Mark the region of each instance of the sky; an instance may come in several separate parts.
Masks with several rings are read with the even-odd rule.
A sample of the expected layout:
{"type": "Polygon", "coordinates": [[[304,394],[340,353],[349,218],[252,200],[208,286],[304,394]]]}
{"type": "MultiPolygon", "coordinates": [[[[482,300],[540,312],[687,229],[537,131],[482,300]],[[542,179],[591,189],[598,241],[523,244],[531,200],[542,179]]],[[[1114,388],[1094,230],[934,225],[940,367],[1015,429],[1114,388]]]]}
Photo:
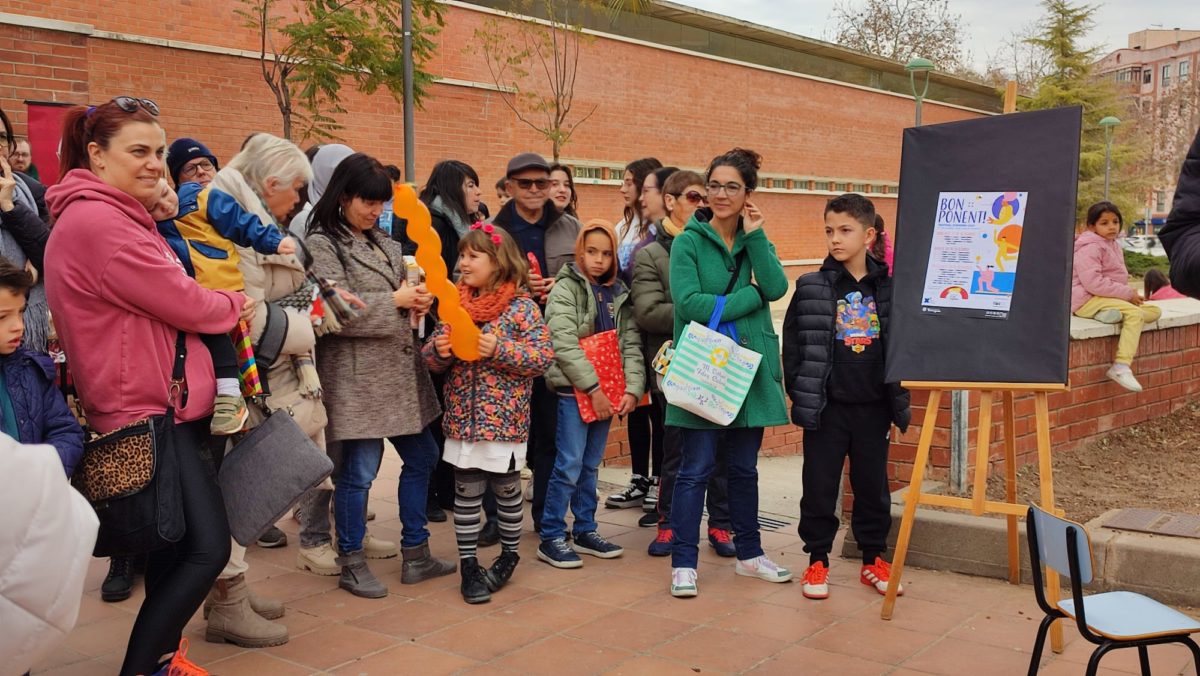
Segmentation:
{"type": "MultiPolygon", "coordinates": [[[[1091,0],[1099,7],[1095,15],[1096,23],[1090,36],[1090,43],[1101,48],[1104,53],[1127,45],[1127,34],[1148,28],[1200,29],[1200,3],[1195,0],[1091,0]]],[[[832,17],[835,0],[672,0],[678,3],[799,34],[832,42],[836,32],[832,17]]],[[[991,54],[998,52],[1012,33],[1038,21],[1043,11],[1037,0],[948,0],[950,11],[961,15],[970,41],[968,47],[975,67],[983,71],[991,54]]]]}

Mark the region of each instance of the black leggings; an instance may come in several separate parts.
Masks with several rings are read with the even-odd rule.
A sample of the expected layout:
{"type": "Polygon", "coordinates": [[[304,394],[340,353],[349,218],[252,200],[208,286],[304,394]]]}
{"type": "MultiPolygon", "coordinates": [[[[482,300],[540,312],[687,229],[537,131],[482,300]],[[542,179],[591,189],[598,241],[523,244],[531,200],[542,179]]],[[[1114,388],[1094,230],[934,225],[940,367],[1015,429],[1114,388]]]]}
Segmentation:
{"type": "Polygon", "coordinates": [[[662,469],[665,422],[663,417],[654,406],[640,406],[627,416],[627,428],[630,450],[632,474],[649,477],[661,475],[662,469]]]}
{"type": "Polygon", "coordinates": [[[198,421],[177,424],[175,429],[186,530],[184,537],[172,547],[149,554],[145,578],[146,597],[141,606],[131,634],[121,672],[122,676],[154,673],[162,656],[177,649],[183,629],[203,602],[220,572],[224,569],[230,555],[230,533],[221,493],[216,483],[213,466],[202,459],[202,449],[209,443],[209,418],[198,421]]]}
{"type": "Polygon", "coordinates": [[[215,378],[220,379],[238,379],[240,371],[237,359],[237,353],[231,338],[229,334],[200,334],[199,337],[209,352],[213,363],[215,378]]]}

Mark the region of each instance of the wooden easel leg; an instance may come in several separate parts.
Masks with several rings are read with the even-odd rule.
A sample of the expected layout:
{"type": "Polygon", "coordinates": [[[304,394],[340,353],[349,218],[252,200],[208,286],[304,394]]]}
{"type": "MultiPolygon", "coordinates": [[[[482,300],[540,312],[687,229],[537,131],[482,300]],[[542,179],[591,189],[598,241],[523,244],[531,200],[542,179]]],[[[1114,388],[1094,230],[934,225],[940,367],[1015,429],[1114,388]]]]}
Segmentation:
{"type": "Polygon", "coordinates": [[[992,422],[993,392],[989,391],[981,391],[977,435],[977,446],[974,481],[972,495],[973,506],[972,511],[975,516],[980,516],[984,515],[987,487],[987,480],[989,465],[990,437],[992,422]]]}
{"type": "Polygon", "coordinates": [[[881,619],[891,620],[899,587],[916,511],[920,499],[922,482],[935,429],[942,391],[936,389],[930,391],[921,433],[915,458],[900,529],[891,569],[891,576],[881,611],[881,619]]]}
{"type": "MultiPolygon", "coordinates": [[[[1035,397],[1038,459],[1042,508],[1055,514],[1055,502],[1052,470],[1048,396],[1047,392],[1036,392],[1035,397]]],[[[1060,582],[1058,573],[1051,568],[1046,569],[1046,599],[1051,606],[1056,606],[1060,596],[1060,582]]],[[[1061,622],[1056,620],[1051,627],[1051,648],[1056,653],[1061,653],[1063,649],[1063,638],[1061,622]]]]}
{"type": "MultiPolygon", "coordinates": [[[[1017,495],[1016,470],[1015,398],[1013,392],[1005,392],[1003,402],[1006,478],[1006,501],[1011,504],[1016,504],[1017,495]]],[[[1020,549],[1017,515],[1007,515],[1008,552],[1009,558],[1009,583],[1016,585],[1020,585],[1020,549]]]]}

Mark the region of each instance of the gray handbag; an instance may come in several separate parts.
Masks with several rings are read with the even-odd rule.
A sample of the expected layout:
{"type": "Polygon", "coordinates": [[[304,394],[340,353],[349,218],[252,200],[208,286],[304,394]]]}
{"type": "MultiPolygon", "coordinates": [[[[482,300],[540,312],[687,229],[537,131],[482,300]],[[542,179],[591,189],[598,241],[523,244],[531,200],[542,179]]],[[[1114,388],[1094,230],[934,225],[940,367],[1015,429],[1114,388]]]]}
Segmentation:
{"type": "MultiPolygon", "coordinates": [[[[226,455],[219,470],[218,480],[223,496],[232,536],[241,545],[248,546],[292,508],[304,493],[322,483],[333,471],[333,464],[326,452],[314,443],[286,409],[270,411],[263,405],[265,417],[261,423],[244,435],[226,455]]],[[[264,393],[270,393],[265,372],[260,372],[264,393]]]]}

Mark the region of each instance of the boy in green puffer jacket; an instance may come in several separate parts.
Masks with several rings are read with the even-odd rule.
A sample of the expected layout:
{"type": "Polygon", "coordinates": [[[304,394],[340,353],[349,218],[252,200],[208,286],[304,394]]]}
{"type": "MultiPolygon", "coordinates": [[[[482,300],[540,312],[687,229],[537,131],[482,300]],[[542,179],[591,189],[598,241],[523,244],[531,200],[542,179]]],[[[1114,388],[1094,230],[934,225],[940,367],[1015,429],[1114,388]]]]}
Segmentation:
{"type": "Polygon", "coordinates": [[[558,392],[557,454],[547,490],[538,558],[557,568],[577,568],[583,565],[578,552],[602,558],[616,558],[624,551],[598,535],[595,521],[597,476],[613,415],[625,415],[634,410],[644,390],[645,374],[641,338],[635,322],[627,286],[618,279],[616,257],[617,239],[612,224],[602,220],[591,220],[581,229],[576,244],[575,262],[562,268],[547,300],[546,317],[557,359],[546,375],[548,384],[558,392]],[[611,330],[617,330],[626,390],[619,401],[611,401],[601,388],[599,376],[580,346],[580,339],[611,330]],[[589,394],[598,419],[585,424],[575,397],[575,389],[589,394]],[[566,542],[566,513],[569,505],[574,515],[573,536],[574,548],[566,542]]]}

